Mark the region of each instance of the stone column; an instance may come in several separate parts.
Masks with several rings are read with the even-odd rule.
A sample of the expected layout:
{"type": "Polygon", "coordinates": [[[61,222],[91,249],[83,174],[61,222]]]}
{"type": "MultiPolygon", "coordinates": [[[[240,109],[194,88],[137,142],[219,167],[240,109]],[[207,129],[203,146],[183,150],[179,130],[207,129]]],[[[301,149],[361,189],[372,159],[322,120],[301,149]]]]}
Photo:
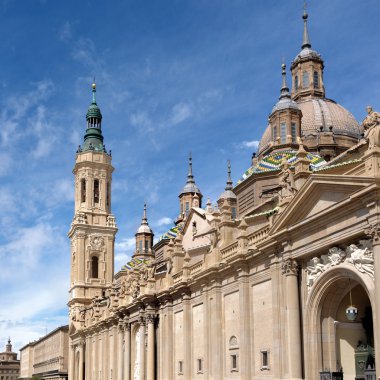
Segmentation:
{"type": "Polygon", "coordinates": [[[123,380],[123,349],[124,343],[123,345],[124,339],[124,326],[122,322],[123,321],[119,321],[118,328],[118,337],[117,342],[118,340],[118,347],[117,352],[118,350],[117,369],[117,375],[118,380],[123,380]]]}
{"type": "Polygon", "coordinates": [[[79,345],[79,366],[78,371],[79,377],[78,375],[78,380],[84,380],[84,370],[83,372],[84,366],[84,342],[80,342],[79,345]]]}
{"type": "Polygon", "coordinates": [[[75,346],[71,344],[70,343],[69,352],[69,372],[68,376],[70,380],[74,380],[74,376],[75,370],[74,371],[75,365],[75,346]]]}
{"type": "Polygon", "coordinates": [[[366,234],[372,238],[373,253],[374,259],[374,279],[375,291],[374,304],[370,305],[374,308],[373,313],[373,320],[374,328],[373,330],[374,336],[376,375],[376,379],[380,379],[380,302],[375,302],[379,299],[380,293],[380,225],[376,223],[369,226],[369,228],[364,231],[366,234]]]}
{"type": "Polygon", "coordinates": [[[145,319],[141,317],[140,322],[140,380],[145,380],[145,319]]]}
{"type": "Polygon", "coordinates": [[[300,307],[298,285],[298,265],[296,261],[292,259],[286,259],[282,266],[282,272],[285,276],[286,286],[287,323],[288,339],[287,349],[288,351],[289,379],[302,379],[302,363],[301,340],[300,313],[300,307]]]}
{"type": "Polygon", "coordinates": [[[124,379],[126,380],[130,380],[131,378],[131,331],[131,327],[130,323],[126,322],[124,324],[125,329],[124,332],[124,379]]]}
{"type": "Polygon", "coordinates": [[[147,345],[147,380],[154,380],[155,378],[155,339],[154,320],[154,316],[152,315],[148,315],[146,319],[147,323],[148,334],[147,345]]]}
{"type": "Polygon", "coordinates": [[[190,293],[185,292],[182,296],[183,304],[183,316],[184,352],[184,380],[188,380],[192,379],[191,372],[192,368],[191,353],[192,348],[191,345],[191,316],[190,297],[190,293]]]}

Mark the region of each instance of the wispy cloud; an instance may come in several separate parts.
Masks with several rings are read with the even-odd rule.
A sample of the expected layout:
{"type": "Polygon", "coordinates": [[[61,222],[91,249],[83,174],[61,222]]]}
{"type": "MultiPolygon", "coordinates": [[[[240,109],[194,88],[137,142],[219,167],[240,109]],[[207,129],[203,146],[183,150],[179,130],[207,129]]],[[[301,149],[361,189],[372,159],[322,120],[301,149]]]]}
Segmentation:
{"type": "Polygon", "coordinates": [[[244,141],[235,145],[239,148],[250,148],[257,149],[259,145],[260,141],[256,140],[251,140],[253,141],[244,141]]]}
{"type": "Polygon", "coordinates": [[[167,217],[163,217],[161,218],[157,221],[156,225],[159,226],[159,227],[173,224],[173,222],[172,218],[167,217]]]}

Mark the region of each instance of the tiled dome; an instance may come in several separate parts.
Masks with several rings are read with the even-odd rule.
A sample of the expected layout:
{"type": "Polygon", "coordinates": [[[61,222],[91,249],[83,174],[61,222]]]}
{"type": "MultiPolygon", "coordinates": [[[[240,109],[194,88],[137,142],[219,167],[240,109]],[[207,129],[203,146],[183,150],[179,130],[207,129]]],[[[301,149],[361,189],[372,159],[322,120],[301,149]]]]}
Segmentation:
{"type": "MultiPolygon", "coordinates": [[[[343,107],[332,100],[324,98],[320,99],[314,99],[301,100],[298,105],[302,112],[301,129],[301,136],[305,136],[318,133],[322,126],[324,131],[330,131],[330,127],[332,127],[332,132],[335,134],[345,135],[357,138],[359,138],[362,132],[359,124],[351,113],[343,107]]],[[[272,138],[270,125],[268,126],[263,135],[258,148],[259,154],[267,148],[272,138]]]]}

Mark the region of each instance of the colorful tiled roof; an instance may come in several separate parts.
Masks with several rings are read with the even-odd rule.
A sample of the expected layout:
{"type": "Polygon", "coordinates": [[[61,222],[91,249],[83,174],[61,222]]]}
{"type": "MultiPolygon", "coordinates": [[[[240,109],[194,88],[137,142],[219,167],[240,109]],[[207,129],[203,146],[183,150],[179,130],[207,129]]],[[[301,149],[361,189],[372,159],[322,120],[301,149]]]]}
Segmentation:
{"type": "MultiPolygon", "coordinates": [[[[237,183],[238,184],[244,181],[252,175],[267,172],[276,171],[280,170],[280,166],[284,158],[284,156],[292,167],[297,160],[297,151],[293,150],[286,150],[273,153],[265,156],[258,162],[256,166],[251,166],[243,175],[237,183]]],[[[310,162],[310,167],[313,171],[317,169],[327,162],[321,157],[317,155],[312,153],[308,153],[307,158],[310,162]]]]}
{"type": "Polygon", "coordinates": [[[163,234],[159,239],[159,241],[164,240],[168,240],[176,237],[180,227],[176,226],[174,227],[173,227],[168,231],[163,234]]]}
{"type": "Polygon", "coordinates": [[[141,259],[135,258],[133,259],[121,268],[121,271],[126,271],[138,268],[144,265],[147,265],[152,261],[148,259],[141,259]]]}

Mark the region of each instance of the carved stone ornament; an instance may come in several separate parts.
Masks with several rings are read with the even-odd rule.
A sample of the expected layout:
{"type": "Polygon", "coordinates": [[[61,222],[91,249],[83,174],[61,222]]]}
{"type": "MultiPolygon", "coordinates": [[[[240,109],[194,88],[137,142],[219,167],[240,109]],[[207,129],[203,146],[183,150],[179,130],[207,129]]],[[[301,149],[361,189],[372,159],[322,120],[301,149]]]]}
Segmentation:
{"type": "Polygon", "coordinates": [[[147,324],[154,323],[155,318],[154,315],[150,314],[149,313],[146,317],[146,322],[147,324]]]}
{"type": "Polygon", "coordinates": [[[86,214],[81,212],[77,212],[74,217],[72,223],[73,224],[87,224],[87,218],[86,214]]]}
{"type": "Polygon", "coordinates": [[[102,236],[99,234],[94,234],[90,235],[90,245],[93,250],[101,250],[104,246],[105,244],[103,236],[102,236]]]}
{"type": "Polygon", "coordinates": [[[312,258],[308,263],[306,268],[307,278],[307,285],[309,291],[316,280],[322,273],[331,268],[339,265],[343,263],[348,263],[353,265],[355,269],[361,273],[366,274],[373,278],[374,278],[374,261],[371,240],[360,240],[358,245],[354,244],[351,244],[344,250],[338,247],[334,247],[330,248],[328,254],[312,258]]]}
{"type": "Polygon", "coordinates": [[[286,276],[291,275],[297,275],[299,266],[298,266],[297,262],[293,259],[286,259],[282,264],[282,273],[286,275],[286,276]]]}
{"type": "Polygon", "coordinates": [[[373,225],[369,225],[369,227],[364,230],[364,233],[368,236],[372,238],[373,242],[371,243],[375,244],[373,245],[380,244],[380,225],[378,224],[371,224],[373,225]]]}
{"type": "Polygon", "coordinates": [[[367,109],[368,114],[364,120],[363,119],[362,126],[364,127],[365,131],[364,137],[368,140],[369,145],[369,149],[373,149],[375,147],[380,147],[380,114],[377,112],[373,111],[372,107],[368,106],[367,109]]]}

